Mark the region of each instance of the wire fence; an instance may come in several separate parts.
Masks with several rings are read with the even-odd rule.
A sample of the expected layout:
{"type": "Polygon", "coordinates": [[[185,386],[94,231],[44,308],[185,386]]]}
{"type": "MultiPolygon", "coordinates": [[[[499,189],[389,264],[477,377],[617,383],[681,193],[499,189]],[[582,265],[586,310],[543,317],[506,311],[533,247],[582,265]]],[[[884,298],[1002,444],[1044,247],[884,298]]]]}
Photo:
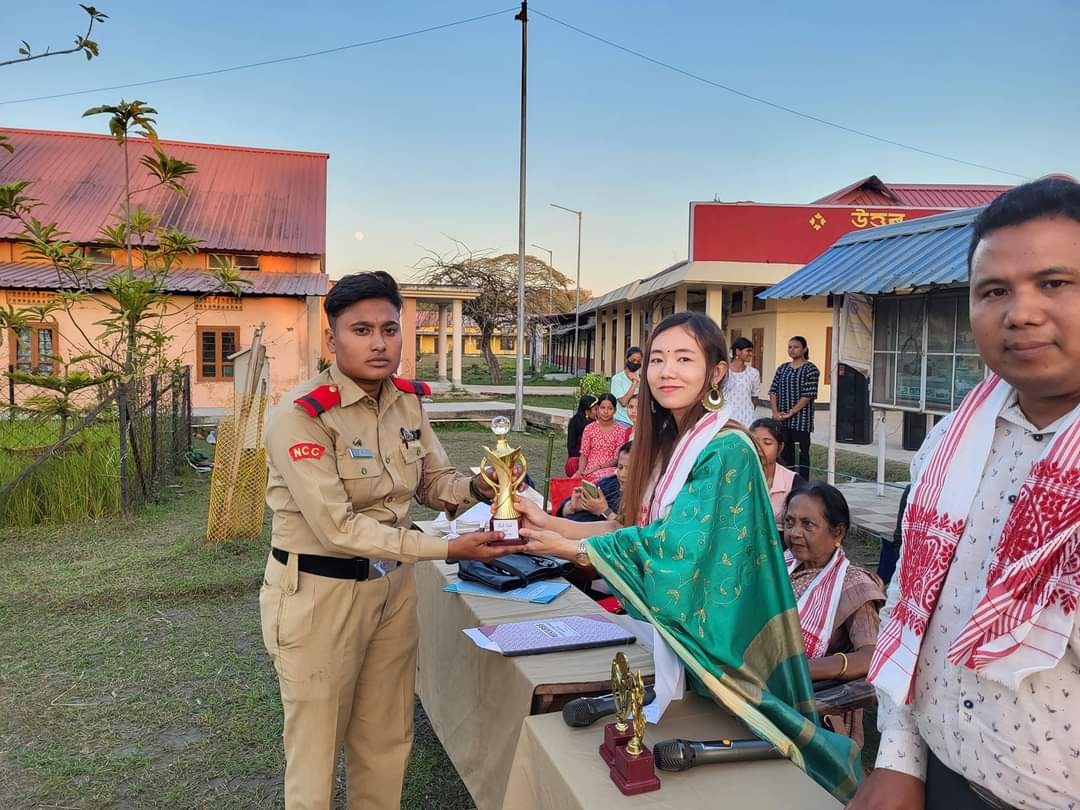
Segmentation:
{"type": "Polygon", "coordinates": [[[0,525],[25,526],[103,518],[118,513],[130,514],[148,502],[155,501],[185,462],[191,447],[191,369],[152,375],[121,385],[109,382],[69,391],[62,385],[18,384],[8,373],[6,398],[0,402],[0,525]]]}

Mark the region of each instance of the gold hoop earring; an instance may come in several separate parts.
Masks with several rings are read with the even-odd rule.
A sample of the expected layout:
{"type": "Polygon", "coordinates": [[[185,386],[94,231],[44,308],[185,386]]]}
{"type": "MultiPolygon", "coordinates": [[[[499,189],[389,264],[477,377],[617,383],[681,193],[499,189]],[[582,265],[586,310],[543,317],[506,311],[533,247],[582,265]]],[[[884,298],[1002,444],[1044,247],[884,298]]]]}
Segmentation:
{"type": "Polygon", "coordinates": [[[705,409],[712,412],[719,411],[725,406],[726,402],[722,389],[718,383],[713,384],[702,400],[702,404],[705,409]]]}

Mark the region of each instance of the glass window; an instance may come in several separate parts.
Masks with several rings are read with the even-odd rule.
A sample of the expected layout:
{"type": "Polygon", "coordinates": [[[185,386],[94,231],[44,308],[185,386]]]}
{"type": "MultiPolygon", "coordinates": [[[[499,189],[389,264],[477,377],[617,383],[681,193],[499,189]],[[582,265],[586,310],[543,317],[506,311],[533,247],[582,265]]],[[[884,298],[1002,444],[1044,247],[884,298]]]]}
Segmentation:
{"type": "Polygon", "coordinates": [[[209,256],[209,267],[212,269],[228,269],[230,266],[240,270],[251,270],[256,271],[260,269],[260,259],[259,255],[243,254],[210,253],[209,256]]]}
{"type": "Polygon", "coordinates": [[[927,351],[950,353],[954,350],[956,303],[957,299],[953,297],[937,296],[930,296],[927,306],[928,313],[927,326],[927,351]]]}
{"type": "Polygon", "coordinates": [[[56,356],[56,339],[57,333],[55,324],[33,324],[12,330],[10,335],[11,353],[10,363],[16,370],[20,371],[51,375],[55,374],[58,360],[56,356]]]}
{"type": "Polygon", "coordinates": [[[875,302],[875,328],[874,347],[875,351],[895,351],[896,347],[898,303],[896,299],[885,299],[875,302]]]}
{"type": "Polygon", "coordinates": [[[513,351],[515,348],[515,340],[511,337],[499,337],[500,351],[513,351]]]}
{"type": "Polygon", "coordinates": [[[732,313],[739,313],[743,312],[744,306],[744,294],[742,288],[731,292],[731,309],[732,313]]]}
{"type": "Polygon", "coordinates": [[[199,377],[203,380],[218,380],[231,379],[234,374],[234,363],[227,358],[238,350],[238,333],[235,328],[199,327],[199,355],[198,359],[199,377]]]}
{"type": "Polygon", "coordinates": [[[873,393],[872,400],[877,403],[888,405],[895,405],[895,353],[875,352],[872,375],[873,385],[873,393]]]}
{"type": "Polygon", "coordinates": [[[946,413],[952,409],[953,364],[954,358],[952,354],[932,354],[927,356],[926,389],[926,410],[946,413]]]}
{"type": "Polygon", "coordinates": [[[112,250],[109,248],[93,247],[87,246],[82,249],[84,258],[92,264],[97,265],[106,266],[114,264],[113,259],[112,250]]]}
{"type": "Polygon", "coordinates": [[[965,298],[958,301],[956,331],[956,349],[957,353],[977,354],[978,352],[973,336],[970,323],[969,301],[965,298]]]}
{"type": "Polygon", "coordinates": [[[957,356],[956,360],[953,408],[958,407],[964,396],[985,377],[985,365],[979,356],[957,356]]]}
{"type": "Polygon", "coordinates": [[[900,302],[898,313],[898,347],[896,363],[896,405],[904,407],[919,407],[921,403],[922,381],[922,360],[923,320],[925,299],[921,298],[905,299],[900,302]]]}

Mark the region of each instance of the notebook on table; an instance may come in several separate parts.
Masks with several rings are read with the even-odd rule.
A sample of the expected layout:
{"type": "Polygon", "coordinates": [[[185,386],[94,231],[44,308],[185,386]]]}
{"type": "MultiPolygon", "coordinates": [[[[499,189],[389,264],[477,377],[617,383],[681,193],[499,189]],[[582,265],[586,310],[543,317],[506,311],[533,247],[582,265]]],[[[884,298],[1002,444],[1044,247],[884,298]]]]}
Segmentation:
{"type": "Polygon", "coordinates": [[[481,648],[491,650],[506,656],[512,656],[620,645],[634,643],[636,636],[603,615],[584,616],[566,616],[468,628],[463,631],[481,648]]]}

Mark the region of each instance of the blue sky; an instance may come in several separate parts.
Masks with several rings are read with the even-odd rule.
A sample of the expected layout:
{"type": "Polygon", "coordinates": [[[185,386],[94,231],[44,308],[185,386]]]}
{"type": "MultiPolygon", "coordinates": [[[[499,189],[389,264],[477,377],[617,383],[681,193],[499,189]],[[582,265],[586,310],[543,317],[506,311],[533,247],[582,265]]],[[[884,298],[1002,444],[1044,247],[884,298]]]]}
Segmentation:
{"type": "MultiPolygon", "coordinates": [[[[94,132],[104,122],[79,117],[90,106],[138,96],[158,108],[161,135],[173,139],[329,152],[327,263],[331,276],[382,267],[405,279],[425,249],[452,250],[449,234],[476,249],[517,250],[519,30],[512,13],[450,29],[327,56],[211,77],[31,103],[0,104],[0,125],[94,132]]],[[[728,3],[537,0],[535,8],[664,61],[762,97],[898,141],[1032,177],[1056,171],[1080,175],[1079,50],[1080,4],[1066,0],[1036,0],[1022,4],[998,0],[728,3]]],[[[713,199],[806,202],[873,172],[892,182],[1013,182],[1007,176],[906,151],[800,119],[684,78],[533,15],[529,28],[530,82],[527,240],[553,249],[556,268],[573,275],[575,218],[548,206],[551,201],[585,210],[581,284],[597,293],[686,257],[689,200],[713,199]]],[[[0,101],[149,79],[284,56],[413,30],[510,7],[494,0],[305,3],[99,0],[110,20],[96,32],[103,56],[89,63],[73,55],[0,69],[0,101]],[[171,44],[154,39],[158,31],[178,32],[171,44]]],[[[67,0],[4,4],[0,54],[14,56],[19,40],[61,46],[83,25],[83,12],[67,0]]]]}

